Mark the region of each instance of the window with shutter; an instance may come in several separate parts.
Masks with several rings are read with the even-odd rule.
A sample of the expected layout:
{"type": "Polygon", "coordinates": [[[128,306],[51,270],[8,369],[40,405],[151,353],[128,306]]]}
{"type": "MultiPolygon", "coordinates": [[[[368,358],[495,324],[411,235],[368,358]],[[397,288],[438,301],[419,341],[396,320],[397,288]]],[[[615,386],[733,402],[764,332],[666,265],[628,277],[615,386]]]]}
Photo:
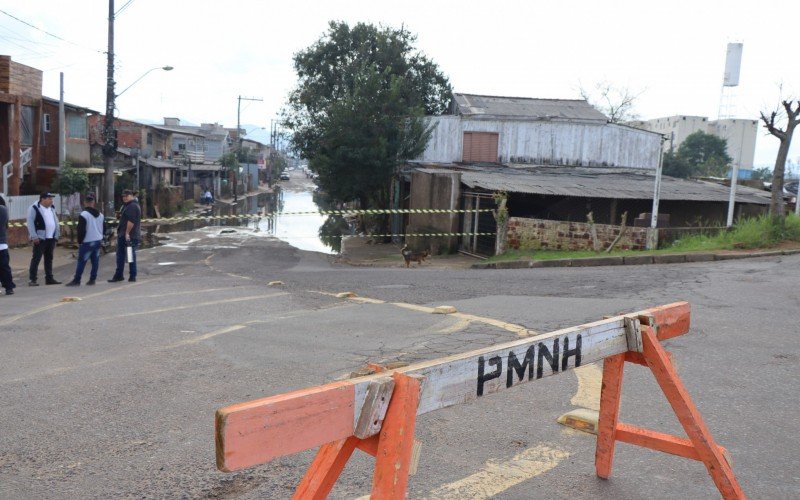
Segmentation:
{"type": "Polygon", "coordinates": [[[475,162],[481,162],[496,163],[498,160],[498,144],[499,134],[488,132],[464,132],[463,139],[463,150],[462,161],[466,163],[475,162]]]}

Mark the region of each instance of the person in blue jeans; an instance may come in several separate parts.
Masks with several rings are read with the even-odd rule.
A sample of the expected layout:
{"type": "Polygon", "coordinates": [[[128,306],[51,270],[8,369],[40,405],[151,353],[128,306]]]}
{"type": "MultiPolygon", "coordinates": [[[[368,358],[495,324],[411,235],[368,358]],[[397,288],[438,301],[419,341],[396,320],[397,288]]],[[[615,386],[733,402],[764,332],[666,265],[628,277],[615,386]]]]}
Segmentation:
{"type": "Polygon", "coordinates": [[[81,278],[86,265],[87,261],[91,260],[90,280],[85,284],[90,285],[95,284],[99,267],[100,250],[103,237],[104,221],[104,217],[95,207],[95,196],[91,193],[86,195],[85,200],[85,206],[80,215],[77,228],[78,235],[79,249],[77,266],[74,278],[65,286],[79,286],[81,282],[81,278]]]}
{"type": "Polygon", "coordinates": [[[127,248],[132,247],[133,260],[129,264],[129,282],[135,282],[137,275],[136,256],[140,235],[141,209],[133,191],[126,189],[123,191],[122,198],[124,203],[119,215],[119,224],[117,230],[116,269],[114,276],[107,281],[112,283],[117,282],[124,281],[124,270],[127,259],[127,248]]]}

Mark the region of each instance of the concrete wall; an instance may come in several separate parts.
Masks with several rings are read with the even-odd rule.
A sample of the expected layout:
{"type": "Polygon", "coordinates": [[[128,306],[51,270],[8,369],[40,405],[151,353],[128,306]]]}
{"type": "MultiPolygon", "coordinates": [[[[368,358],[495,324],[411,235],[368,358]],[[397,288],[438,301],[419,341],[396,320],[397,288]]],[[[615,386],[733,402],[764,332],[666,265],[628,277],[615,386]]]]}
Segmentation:
{"type": "Polygon", "coordinates": [[[494,132],[499,134],[497,162],[502,163],[522,163],[581,166],[610,166],[655,169],[658,163],[659,139],[657,135],[641,130],[613,124],[598,124],[573,122],[470,119],[458,116],[427,117],[427,122],[435,127],[425,152],[416,160],[437,163],[461,162],[463,155],[463,133],[468,131],[481,132],[494,132]]]}
{"type": "Polygon", "coordinates": [[[727,143],[727,153],[733,160],[734,165],[738,163],[741,169],[752,171],[758,125],[758,121],[750,119],[727,119],[711,121],[706,117],[678,115],[631,123],[633,126],[665,135],[668,139],[665,143],[665,151],[676,150],[690,134],[700,131],[725,139],[727,143]]]}
{"type": "Polygon", "coordinates": [[[708,125],[708,132],[726,140],[727,142],[727,153],[732,158],[734,166],[737,163],[741,169],[752,170],[753,166],[756,139],[758,128],[758,121],[747,119],[725,119],[723,120],[711,121],[708,125]]]}
{"type": "MultiPolygon", "coordinates": [[[[569,222],[510,217],[508,226],[507,247],[511,249],[534,250],[593,250],[593,241],[591,236],[590,227],[587,223],[569,222]]],[[[619,250],[631,249],[644,250],[646,245],[646,228],[640,228],[628,227],[624,235],[614,248],[619,250]]],[[[597,238],[601,249],[606,249],[620,233],[621,226],[596,224],[597,238]]]]}
{"type": "MultiPolygon", "coordinates": [[[[412,172],[411,179],[409,209],[457,209],[460,197],[460,174],[446,172],[440,173],[412,172]]],[[[455,213],[435,214],[421,214],[410,214],[406,233],[424,233],[434,231],[438,233],[458,233],[459,221],[459,214],[455,213]]],[[[405,239],[410,248],[419,250],[430,249],[432,253],[455,252],[458,248],[458,237],[450,237],[433,238],[427,237],[409,237],[405,239]]]]}

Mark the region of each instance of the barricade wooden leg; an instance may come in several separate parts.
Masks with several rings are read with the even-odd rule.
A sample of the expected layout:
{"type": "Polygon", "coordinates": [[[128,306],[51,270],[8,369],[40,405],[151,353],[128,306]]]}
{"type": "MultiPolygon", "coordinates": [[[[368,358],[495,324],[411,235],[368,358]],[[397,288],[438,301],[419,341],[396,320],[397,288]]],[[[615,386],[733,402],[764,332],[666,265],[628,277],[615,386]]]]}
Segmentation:
{"type": "Polygon", "coordinates": [[[346,439],[323,445],[319,450],[309,469],[293,495],[293,499],[325,499],[333,487],[360,440],[354,436],[346,439]]]}
{"type": "Polygon", "coordinates": [[[650,327],[642,326],[642,335],[644,355],[658,383],[668,400],[694,447],[700,460],[705,464],[708,471],[724,499],[736,499],[745,498],[744,494],[720,448],[713,439],[699,412],[693,403],[655,334],[650,327]]]}
{"type": "Polygon", "coordinates": [[[623,375],[625,358],[624,354],[607,357],[603,362],[603,371],[596,451],[596,472],[599,477],[606,479],[610,478],[615,449],[616,432],[620,408],[623,375]]]}
{"type": "Polygon", "coordinates": [[[378,440],[375,469],[373,478],[372,499],[405,499],[413,449],[416,416],[420,394],[420,381],[416,378],[395,372],[394,376],[395,386],[378,440]]]}

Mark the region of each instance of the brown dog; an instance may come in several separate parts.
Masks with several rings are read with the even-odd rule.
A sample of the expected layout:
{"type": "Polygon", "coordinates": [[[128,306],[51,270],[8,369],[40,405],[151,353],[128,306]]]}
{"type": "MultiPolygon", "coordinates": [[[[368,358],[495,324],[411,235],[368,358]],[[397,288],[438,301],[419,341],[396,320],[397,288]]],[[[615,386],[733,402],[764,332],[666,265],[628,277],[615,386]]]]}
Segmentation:
{"type": "Polygon", "coordinates": [[[421,252],[416,252],[408,249],[407,244],[401,249],[401,253],[404,259],[406,267],[409,268],[411,262],[417,262],[421,266],[425,259],[429,257],[430,254],[429,249],[421,252]]]}

